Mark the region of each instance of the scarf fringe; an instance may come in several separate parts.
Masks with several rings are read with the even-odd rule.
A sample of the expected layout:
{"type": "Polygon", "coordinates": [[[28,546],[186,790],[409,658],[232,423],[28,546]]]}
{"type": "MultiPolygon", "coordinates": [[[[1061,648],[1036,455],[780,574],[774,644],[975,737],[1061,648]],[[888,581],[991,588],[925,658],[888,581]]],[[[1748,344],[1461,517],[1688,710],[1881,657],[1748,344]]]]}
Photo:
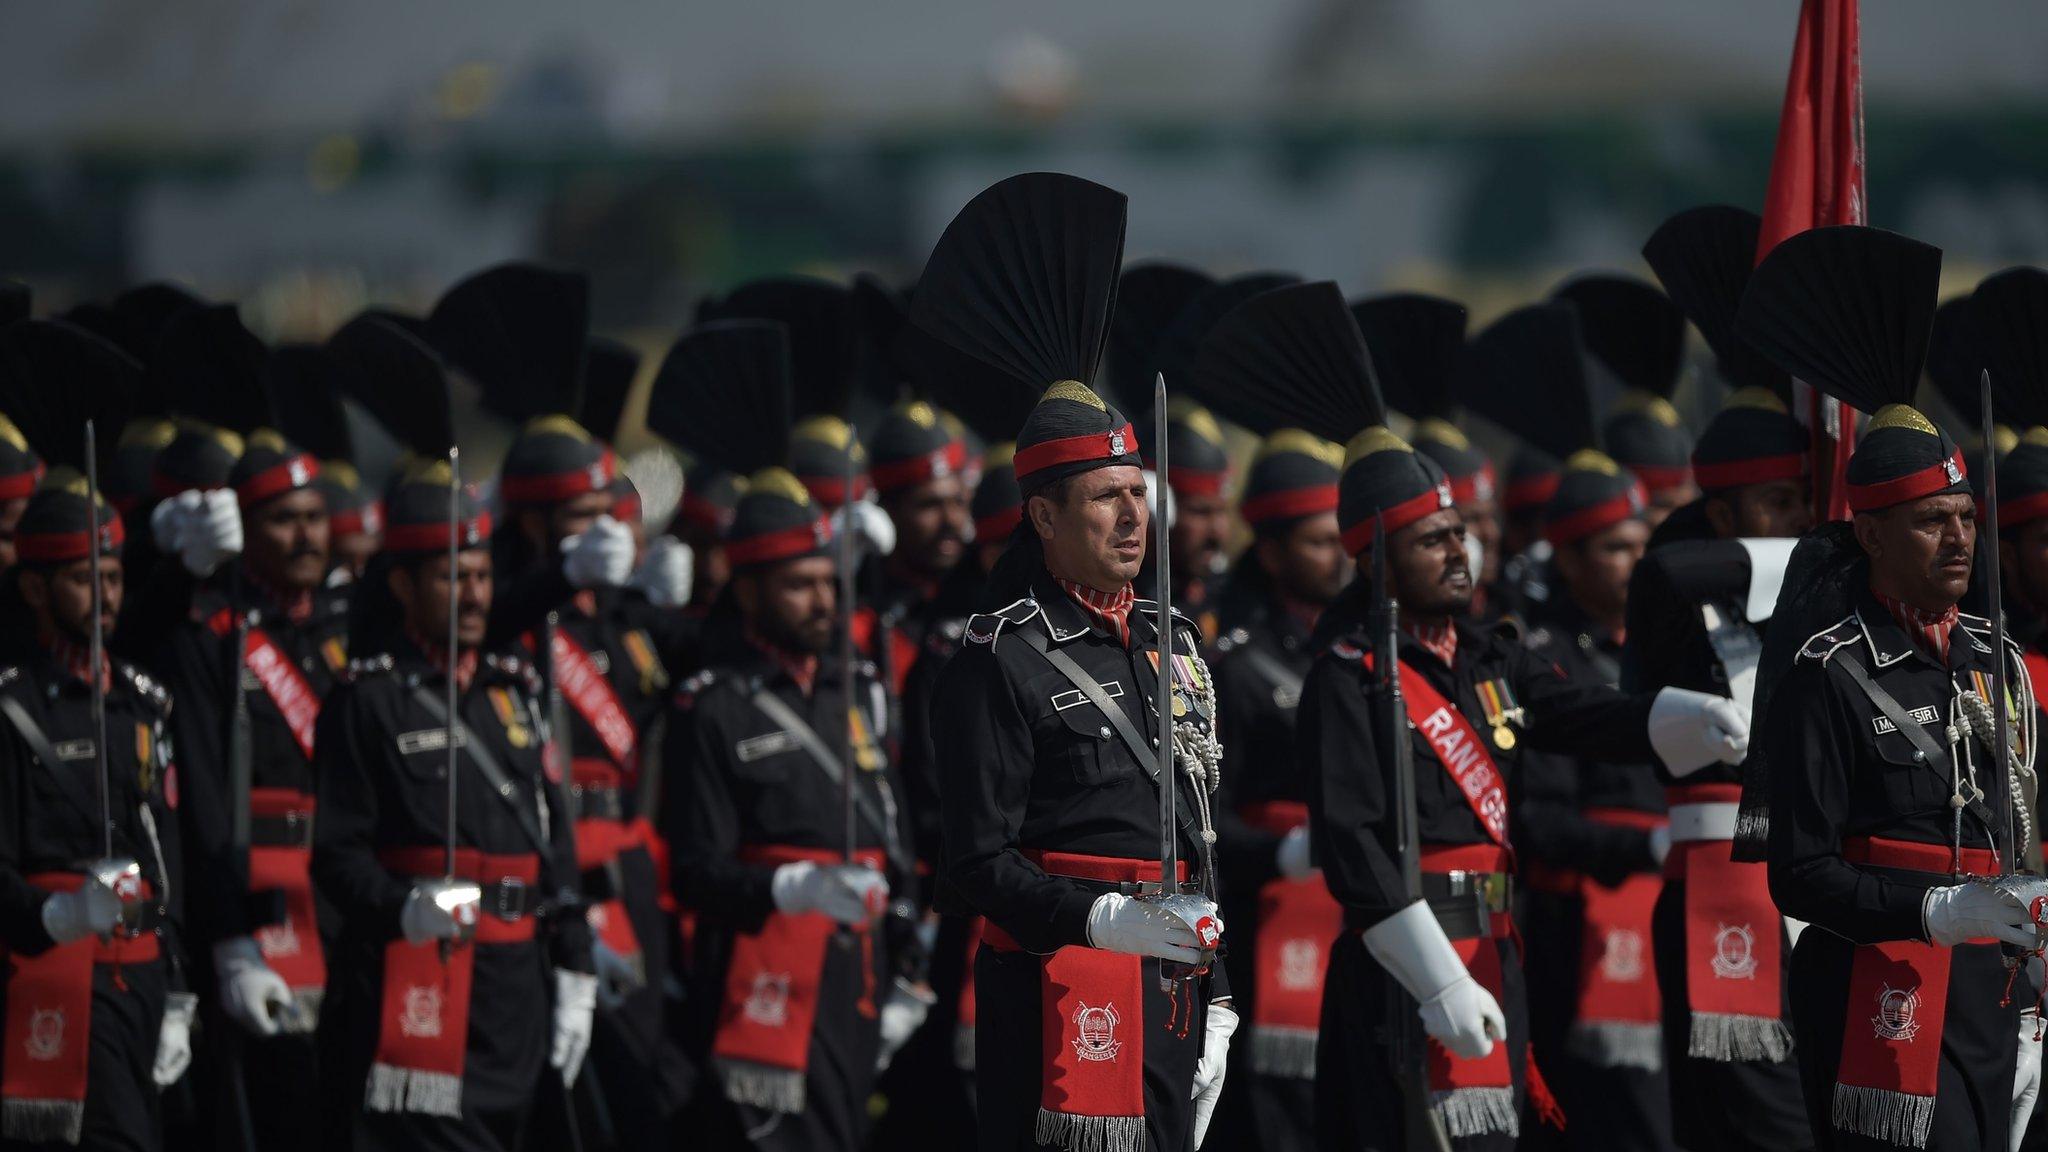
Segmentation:
{"type": "Polygon", "coordinates": [[[1252,1065],[1255,1072],[1265,1076],[1304,1080],[1314,1079],[1318,1037],[1318,1030],[1273,1026],[1258,1026],[1253,1031],[1252,1065]]]}
{"type": "Polygon", "coordinates": [[[55,1142],[76,1145],[81,1139],[84,1108],[83,1101],[38,1099],[6,1099],[0,1106],[0,1135],[9,1140],[32,1143],[55,1142]]]}
{"type": "Polygon", "coordinates": [[[1925,1148],[1930,1134],[1937,1097],[1915,1095],[1889,1090],[1849,1085],[1836,1082],[1833,1100],[1832,1123],[1837,1130],[1891,1143],[1902,1147],[1925,1148]]]}
{"type": "Polygon", "coordinates": [[[1453,1138],[1476,1137],[1494,1133],[1519,1138],[1519,1118],[1512,1087],[1475,1087],[1433,1092],[1432,1107],[1443,1125],[1446,1135],[1453,1138]]]}
{"type": "Polygon", "coordinates": [[[1074,1115],[1041,1108],[1037,1115],[1035,1137],[1037,1144],[1056,1146],[1068,1152],[1144,1152],[1147,1138],[1144,1117],[1074,1115]]]}
{"type": "Polygon", "coordinates": [[[1694,1011],[1691,1016],[1688,1056],[1726,1063],[1747,1062],[1783,1063],[1790,1057],[1793,1044],[1792,1035],[1783,1021],[1774,1017],[1694,1011]]]}
{"type": "Polygon", "coordinates": [[[382,1113],[412,1113],[460,1118],[462,1111],[462,1076],[405,1067],[378,1062],[372,1065],[366,1089],[364,1106],[367,1110],[382,1113]]]}
{"type": "Polygon", "coordinates": [[[806,1108],[805,1074],[799,1071],[743,1061],[721,1059],[716,1062],[724,1084],[725,1097],[731,1102],[783,1114],[801,1114],[806,1108]]]}
{"type": "Polygon", "coordinates": [[[1580,1021],[1573,1024],[1567,1039],[1567,1050],[1599,1068],[1635,1068],[1655,1073],[1663,1067],[1662,1029],[1660,1024],[1607,1021],[1580,1021]]]}
{"type": "Polygon", "coordinates": [[[977,1065],[974,1027],[970,1025],[956,1025],[953,1038],[953,1057],[955,1067],[962,1071],[971,1072],[975,1070],[977,1065]]]}
{"type": "Polygon", "coordinates": [[[1767,807],[1760,805],[1753,808],[1746,807],[1739,812],[1733,839],[1737,841],[1747,841],[1762,842],[1768,840],[1770,824],[1770,813],[1767,807]]]}

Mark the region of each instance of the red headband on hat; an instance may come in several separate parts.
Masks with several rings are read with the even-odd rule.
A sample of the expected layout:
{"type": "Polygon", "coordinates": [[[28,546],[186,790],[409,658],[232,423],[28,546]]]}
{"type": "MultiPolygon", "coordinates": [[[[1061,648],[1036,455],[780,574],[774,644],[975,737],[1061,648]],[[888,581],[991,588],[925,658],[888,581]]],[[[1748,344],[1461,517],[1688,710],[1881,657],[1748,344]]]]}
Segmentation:
{"type": "MultiPolygon", "coordinates": [[[[423,552],[446,549],[449,544],[449,525],[445,520],[424,523],[395,525],[388,529],[382,540],[384,550],[390,552],[423,552]]],[[[486,510],[462,524],[457,546],[465,549],[481,545],[489,539],[492,531],[492,518],[486,510]]]]}
{"type": "Polygon", "coordinates": [[[375,535],[382,531],[383,523],[383,507],[381,501],[370,501],[360,507],[330,514],[330,533],[337,538],[355,535],[375,535]]]}
{"type": "Polygon", "coordinates": [[[1546,504],[1555,494],[1561,482],[1561,473],[1553,473],[1525,476],[1508,484],[1504,500],[1507,510],[1513,514],[1535,509],[1546,504]]]}
{"type": "MultiPolygon", "coordinates": [[[[17,561],[25,563],[59,563],[83,559],[91,555],[94,532],[87,530],[71,532],[18,534],[15,539],[17,561]]],[[[119,552],[125,541],[125,531],[118,515],[99,525],[100,547],[101,552],[119,552]]]]}
{"type": "Polygon", "coordinates": [[[1012,469],[1020,479],[1059,465],[1078,462],[1114,459],[1139,452],[1139,444],[1132,426],[1127,422],[1120,429],[1056,439],[1016,449],[1012,469]]]}
{"type": "Polygon", "coordinates": [[[1476,471],[1465,475],[1452,477],[1450,482],[1454,501],[1458,503],[1466,503],[1494,498],[1496,490],[1495,474],[1491,464],[1486,464],[1476,471]]]}
{"type": "Polygon", "coordinates": [[[803,555],[825,547],[831,541],[831,529],[826,517],[820,516],[811,522],[743,539],[726,540],[724,547],[728,562],[735,567],[761,564],[803,555]]]}
{"type": "Polygon", "coordinates": [[[942,476],[957,475],[966,465],[966,449],[962,442],[955,438],[940,449],[908,458],[875,463],[868,474],[876,490],[885,495],[902,488],[912,487],[942,476]]]}
{"type": "Polygon", "coordinates": [[[1554,545],[1567,544],[1587,537],[1640,515],[1644,507],[1645,497],[1640,483],[1632,481],[1629,491],[1603,502],[1545,523],[1544,538],[1554,545]]]}
{"type": "Polygon", "coordinates": [[[974,523],[976,541],[983,542],[1008,538],[1022,522],[1023,511],[1021,505],[1007,508],[976,519],[974,523]]]}
{"type": "Polygon", "coordinates": [[[308,454],[300,453],[254,474],[235,487],[238,502],[242,508],[247,509],[271,498],[309,485],[319,472],[317,461],[308,454]]]}
{"type": "Polygon", "coordinates": [[[1799,478],[1807,474],[1808,455],[1803,452],[1782,455],[1713,463],[1694,462],[1693,475],[1704,490],[1719,490],[1747,485],[1799,478]]]}
{"type": "Polygon", "coordinates": [[[1902,477],[1867,485],[1850,484],[1846,486],[1850,510],[1855,513],[1878,510],[1936,493],[1967,478],[1967,471],[1963,455],[1959,449],[1947,460],[1902,477]]]}
{"type": "Polygon", "coordinates": [[[0,500],[23,498],[32,495],[46,470],[42,460],[36,459],[30,469],[0,478],[0,500]]]}
{"type": "Polygon", "coordinates": [[[1211,470],[1169,465],[1167,478],[1169,487],[1175,492],[1186,497],[1210,497],[1222,495],[1229,476],[1228,468],[1211,470]]]}
{"type": "Polygon", "coordinates": [[[1665,465],[1631,464],[1626,466],[1649,492],[1659,492],[1685,485],[1693,477],[1693,469],[1685,465],[1665,465]]]}
{"type": "Polygon", "coordinates": [[[1242,501],[1239,510],[1241,518],[1253,525],[1276,520],[1289,520],[1335,511],[1340,503],[1338,485],[1329,484],[1271,492],[1242,501]]]}
{"type": "Polygon", "coordinates": [[[501,477],[499,488],[500,496],[507,502],[520,504],[558,501],[601,490],[612,482],[616,473],[615,457],[610,447],[601,447],[599,459],[591,464],[563,472],[501,477]]]}
{"type": "Polygon", "coordinates": [[[1448,481],[1423,493],[1382,510],[1378,517],[1367,517],[1342,532],[1342,541],[1348,553],[1355,556],[1365,551],[1372,544],[1376,518],[1384,524],[1383,531],[1389,536],[1407,526],[1454,504],[1448,481]]]}

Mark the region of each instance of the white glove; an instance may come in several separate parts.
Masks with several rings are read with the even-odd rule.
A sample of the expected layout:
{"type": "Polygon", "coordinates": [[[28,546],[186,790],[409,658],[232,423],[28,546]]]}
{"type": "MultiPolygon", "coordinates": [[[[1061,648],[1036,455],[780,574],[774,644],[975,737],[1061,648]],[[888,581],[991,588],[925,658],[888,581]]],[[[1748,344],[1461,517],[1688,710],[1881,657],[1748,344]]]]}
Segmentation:
{"type": "Polygon", "coordinates": [[[564,1086],[574,1086],[591,1041],[598,982],[597,977],[591,974],[558,969],[554,971],[556,990],[549,1064],[560,1071],[564,1086]]]}
{"type": "Polygon", "coordinates": [[[188,490],[159,501],[152,510],[149,519],[152,538],[159,552],[168,556],[182,553],[190,524],[199,516],[204,502],[202,494],[196,490],[188,490]]]}
{"type": "Polygon", "coordinates": [[[567,537],[561,542],[564,574],[572,585],[580,589],[623,586],[631,574],[635,550],[631,528],[608,515],[600,515],[585,532],[567,537]]]}
{"type": "Polygon", "coordinates": [[[187,513],[181,537],[179,554],[182,565],[195,577],[208,577],[225,561],[242,553],[244,540],[236,494],[228,489],[216,489],[200,494],[199,506],[187,513]]]}
{"type": "Polygon", "coordinates": [[[1460,1058],[1475,1059],[1489,1055],[1495,1042],[1506,1038],[1506,1021],[1496,998],[1471,977],[1425,901],[1416,901],[1362,933],[1367,950],[1417,1001],[1425,1032],[1460,1058]]]}
{"type": "Polygon", "coordinates": [[[1231,1006],[1212,1002],[1207,1011],[1204,1043],[1193,1084],[1193,1146],[1201,1149],[1214,1110],[1225,1081],[1230,1040],[1239,1024],[1239,1017],[1231,1006]]]}
{"type": "Polygon", "coordinates": [[[1974,939],[1992,938],[2027,949],[2038,947],[2037,928],[2031,914],[2016,895],[1976,883],[1930,888],[1923,900],[1923,925],[1930,943],[1950,948],[1974,939]]]}
{"type": "Polygon", "coordinates": [[[110,934],[120,919],[122,907],[119,897],[105,884],[90,877],[75,891],[54,893],[45,899],[41,909],[43,927],[57,944],[66,944],[89,936],[110,934]]]}
{"type": "Polygon", "coordinates": [[[880,1010],[878,1052],[875,1070],[878,1074],[888,1068],[894,1057],[922,1025],[937,1000],[936,994],[928,989],[920,989],[901,977],[894,979],[890,994],[880,1010]]]}
{"type": "Polygon", "coordinates": [[[802,861],[778,866],[771,882],[771,894],[778,911],[792,914],[821,913],[845,925],[857,925],[872,922],[888,909],[889,883],[881,873],[867,867],[839,865],[824,867],[802,861]]]}
{"type": "Polygon", "coordinates": [[[157,1088],[168,1088],[180,1079],[191,1063],[190,1031],[197,1004],[197,995],[186,992],[170,992],[167,996],[152,1073],[157,1088]]]}
{"type": "Polygon", "coordinates": [[[476,923],[481,895],[476,886],[459,884],[444,888],[415,887],[409,894],[401,911],[400,923],[403,935],[410,944],[420,945],[439,940],[452,940],[463,936],[476,923]]]}
{"type": "Polygon", "coordinates": [[[1310,861],[1310,836],[1307,826],[1297,826],[1289,831],[1283,838],[1276,852],[1276,865],[1282,876],[1288,879],[1300,879],[1314,874],[1316,870],[1310,861]]]}
{"type": "Polygon", "coordinates": [[[607,1013],[622,1008],[629,997],[645,986],[644,966],[633,964],[629,958],[608,946],[599,938],[593,941],[593,958],[597,981],[597,1002],[607,1013]]]}
{"type": "Polygon", "coordinates": [[[1738,764],[1745,758],[1749,737],[1749,715],[1747,709],[1725,697],[1683,689],[1666,687],[1657,693],[1648,716],[1648,735],[1654,751],[1673,775],[1681,778],[1715,762],[1738,764]]]}
{"type": "Polygon", "coordinates": [[[869,500],[863,499],[848,503],[832,513],[830,523],[835,536],[846,530],[850,521],[852,531],[856,533],[856,542],[864,551],[884,557],[892,554],[896,544],[896,531],[893,522],[885,511],[869,500]]]}
{"type": "Polygon", "coordinates": [[[246,1030],[260,1037],[272,1037],[284,1029],[280,1015],[292,1015],[294,1003],[289,986],[263,959],[259,945],[252,937],[241,936],[224,940],[214,946],[214,959],[223,1010],[229,1018],[246,1030]]]}
{"type": "Polygon", "coordinates": [[[1191,928],[1177,916],[1155,904],[1116,893],[1105,893],[1092,904],[1087,920],[1087,939],[1089,946],[1108,951],[1157,958],[1191,964],[1201,962],[1200,944],[1191,928]]]}
{"type": "Polygon", "coordinates": [[[662,535],[650,542],[633,582],[656,608],[682,607],[690,601],[694,574],[694,555],[689,546],[673,536],[662,535]]]}
{"type": "Polygon", "coordinates": [[[2010,1116],[2010,1141],[2008,1147],[2017,1152],[2024,1136],[2041,1087],[2042,1052],[2041,1018],[2035,1011],[2026,1011],[2019,1016],[2018,1059],[2010,1116]]]}
{"type": "Polygon", "coordinates": [[[1660,825],[1651,829],[1648,834],[1649,849],[1655,863],[1661,868],[1665,863],[1672,845],[1672,837],[1668,826],[1660,825]]]}

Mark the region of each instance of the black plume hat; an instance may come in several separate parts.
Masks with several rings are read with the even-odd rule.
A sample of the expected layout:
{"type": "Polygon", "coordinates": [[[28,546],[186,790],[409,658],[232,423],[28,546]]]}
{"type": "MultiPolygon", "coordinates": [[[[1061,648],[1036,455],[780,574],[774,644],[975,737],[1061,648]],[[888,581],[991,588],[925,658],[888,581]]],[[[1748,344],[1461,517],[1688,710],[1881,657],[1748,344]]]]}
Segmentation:
{"type": "Polygon", "coordinates": [[[577,411],[589,323],[589,284],[584,274],[527,263],[509,262],[481,270],[450,288],[436,304],[426,324],[428,338],[450,366],[458,368],[478,384],[485,408],[516,423],[549,414],[567,415],[577,411]]]}

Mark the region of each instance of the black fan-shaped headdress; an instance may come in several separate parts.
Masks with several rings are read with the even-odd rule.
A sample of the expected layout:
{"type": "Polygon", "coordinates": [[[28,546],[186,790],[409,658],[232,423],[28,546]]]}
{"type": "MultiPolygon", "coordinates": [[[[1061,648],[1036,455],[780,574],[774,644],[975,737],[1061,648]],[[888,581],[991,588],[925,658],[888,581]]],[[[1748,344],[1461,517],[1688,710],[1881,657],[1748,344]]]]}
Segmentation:
{"type": "Polygon", "coordinates": [[[791,420],[790,358],[785,329],[778,323],[760,320],[732,320],[701,324],[674,342],[663,360],[650,393],[647,417],[648,429],[698,458],[740,477],[783,462],[787,452],[791,420]]]}

